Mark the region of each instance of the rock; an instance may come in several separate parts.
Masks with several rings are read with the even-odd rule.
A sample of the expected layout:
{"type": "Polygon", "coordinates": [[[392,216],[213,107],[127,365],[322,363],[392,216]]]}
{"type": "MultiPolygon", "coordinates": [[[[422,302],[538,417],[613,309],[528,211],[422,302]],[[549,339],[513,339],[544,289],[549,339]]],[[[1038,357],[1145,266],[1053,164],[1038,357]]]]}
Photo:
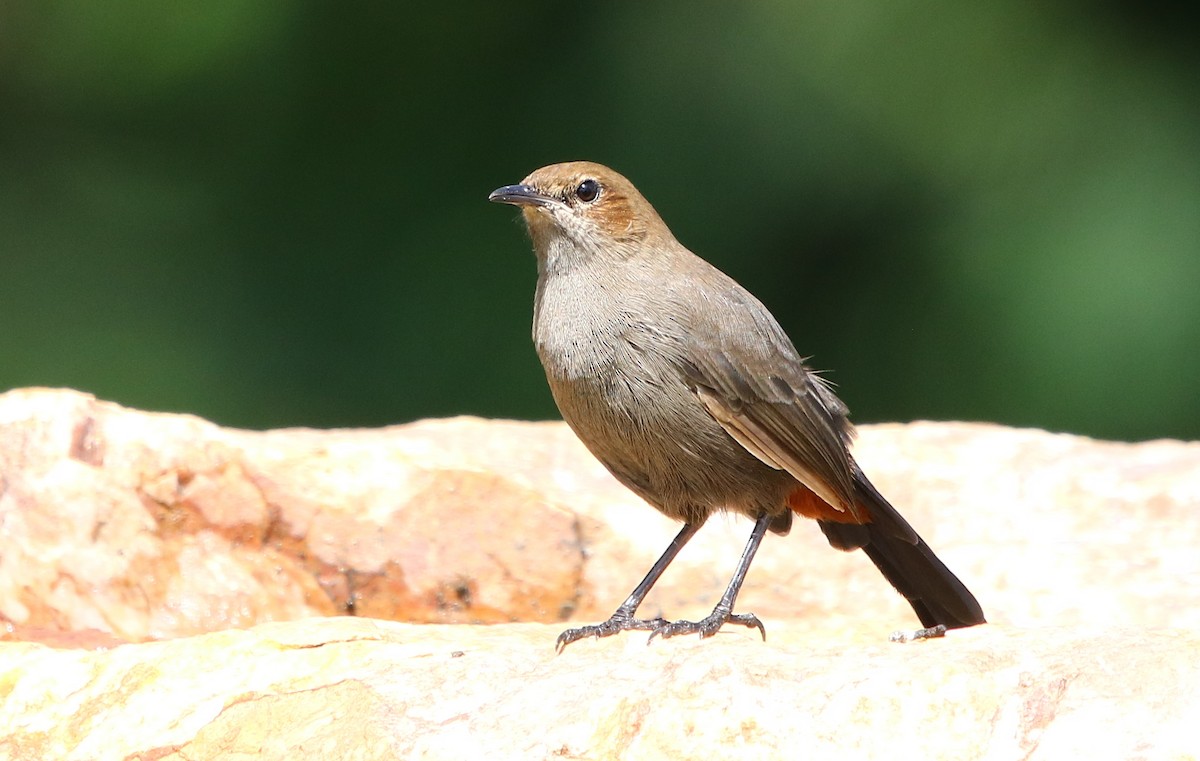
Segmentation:
{"type": "Polygon", "coordinates": [[[872,635],[781,622],[764,645],[752,631],[728,630],[705,642],[689,637],[646,645],[643,634],[580,642],[557,657],[550,645],[558,627],[544,624],[481,626],[415,625],[356,618],[328,618],[275,624],[94,651],[13,642],[0,647],[0,684],[5,685],[0,730],[0,756],[21,759],[321,759],[776,758],[981,758],[1066,759],[1193,758],[1200,747],[1194,719],[1200,715],[1200,634],[1193,632],[1049,627],[1023,631],[995,625],[951,632],[945,639],[897,646],[872,635]]]}
{"type": "MultiPolygon", "coordinates": [[[[143,413],[70,391],[23,389],[0,395],[0,636],[0,758],[413,757],[832,757],[892,756],[1061,758],[1196,757],[1200,744],[1188,731],[1200,711],[1200,520],[1200,444],[1165,441],[1125,444],[989,425],[952,423],[864,426],[855,451],[865,470],[979,598],[992,623],[930,642],[893,645],[886,633],[917,624],[909,608],[860,553],[838,553],[809,525],[764,542],[738,604],[766,622],[768,642],[737,629],[703,642],[688,637],[646,646],[644,633],[576,643],[555,658],[552,643],[566,621],[601,621],[626,596],[678,529],[613,481],[562,424],[437,419],[376,430],[251,432],[224,429],[191,416],[143,413]],[[337,614],[428,624],[539,622],[488,626],[403,624],[337,614]]],[[[705,615],[720,595],[750,529],[745,519],[717,517],[685,549],[640,612],[676,618],[705,615]]]]}
{"type": "Polygon", "coordinates": [[[0,620],[27,631],[104,631],[129,640],[177,636],[269,621],[348,612],[413,621],[482,622],[559,619],[577,607],[583,563],[578,518],[560,503],[499,466],[508,451],[544,481],[583,462],[582,472],[561,477],[602,482],[609,493],[620,491],[566,432],[548,424],[441,421],[374,431],[275,431],[264,433],[227,430],[190,416],[141,413],[71,391],[13,390],[0,398],[0,620]],[[457,455],[468,441],[483,446],[478,457],[457,455]]]}
{"type": "MultiPolygon", "coordinates": [[[[21,632],[103,632],[133,642],[338,612],[418,622],[562,621],[604,619],[635,585],[678,528],[613,481],[562,424],[451,419],[426,421],[376,430],[250,432],[224,429],[194,417],[132,411],[76,392],[30,389],[0,394],[0,621],[21,632]]],[[[1023,626],[1136,624],[1153,627],[1200,628],[1200,444],[1164,441],[1130,445],[973,423],[864,426],[855,452],[868,473],[979,598],[992,622],[1023,626]]],[[[750,573],[740,605],[766,619],[813,618],[891,628],[916,625],[909,609],[861,554],[833,552],[814,526],[800,524],[787,538],[768,537],[750,573]]],[[[683,552],[644,605],[644,612],[676,618],[707,614],[726,583],[750,529],[743,518],[716,517],[683,552]]]]}

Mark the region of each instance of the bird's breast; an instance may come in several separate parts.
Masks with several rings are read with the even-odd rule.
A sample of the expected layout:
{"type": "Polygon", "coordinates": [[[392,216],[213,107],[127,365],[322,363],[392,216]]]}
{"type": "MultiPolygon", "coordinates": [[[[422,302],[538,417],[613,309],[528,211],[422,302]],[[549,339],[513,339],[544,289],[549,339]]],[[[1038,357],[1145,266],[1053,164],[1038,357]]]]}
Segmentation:
{"type": "Polygon", "coordinates": [[[612,368],[616,360],[616,341],[627,326],[631,317],[620,292],[614,290],[611,285],[587,272],[573,272],[561,274],[544,275],[539,279],[535,302],[533,329],[534,344],[548,372],[563,378],[594,376],[601,368],[612,368]]]}
{"type": "Polygon", "coordinates": [[[727,507],[751,512],[778,501],[778,477],[738,445],[705,409],[681,373],[681,362],[686,359],[687,336],[672,332],[671,321],[641,313],[636,304],[608,294],[552,286],[539,288],[533,335],[553,396],[564,419],[599,460],[621,481],[669,515],[686,520],[696,519],[696,511],[727,507]]]}

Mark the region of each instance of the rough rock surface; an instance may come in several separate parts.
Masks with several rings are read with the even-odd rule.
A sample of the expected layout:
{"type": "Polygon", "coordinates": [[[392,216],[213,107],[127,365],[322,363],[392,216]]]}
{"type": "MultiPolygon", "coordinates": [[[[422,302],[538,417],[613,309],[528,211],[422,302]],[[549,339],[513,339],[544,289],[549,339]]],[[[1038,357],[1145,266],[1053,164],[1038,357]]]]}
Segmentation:
{"type": "MultiPolygon", "coordinates": [[[[987,425],[924,423],[864,427],[855,453],[873,479],[979,598],[992,624],[928,643],[889,645],[888,630],[916,625],[911,612],[860,553],[837,553],[808,525],[764,543],[738,605],[764,618],[768,643],[738,629],[701,643],[689,637],[645,646],[645,634],[576,643],[556,658],[551,643],[563,625],[421,626],[351,618],[297,619],[345,614],[428,623],[600,620],[623,598],[678,529],[616,484],[561,424],[446,419],[368,431],[234,431],[188,416],[136,412],[77,392],[30,389],[0,394],[0,625],[8,642],[0,643],[0,758],[302,757],[365,758],[718,757],[749,758],[914,755],[936,758],[1194,758],[1200,749],[1200,634],[1200,444],[1167,441],[1125,444],[987,425]]],[[[749,530],[747,520],[717,518],[680,555],[642,611],[676,617],[704,615],[719,596],[749,530]]]]}
{"type": "Polygon", "coordinates": [[[323,759],[764,758],[1076,759],[1189,758],[1197,751],[1196,717],[1200,715],[1200,634],[1187,631],[984,628],[955,632],[942,641],[892,645],[875,636],[784,624],[774,628],[765,646],[749,631],[729,631],[703,642],[690,637],[651,645],[634,636],[578,644],[557,657],[548,645],[558,627],[542,624],[511,624],[492,627],[402,624],[365,619],[331,617],[92,651],[12,642],[0,650],[5,705],[0,726],[0,755],[25,759],[323,759]]]}

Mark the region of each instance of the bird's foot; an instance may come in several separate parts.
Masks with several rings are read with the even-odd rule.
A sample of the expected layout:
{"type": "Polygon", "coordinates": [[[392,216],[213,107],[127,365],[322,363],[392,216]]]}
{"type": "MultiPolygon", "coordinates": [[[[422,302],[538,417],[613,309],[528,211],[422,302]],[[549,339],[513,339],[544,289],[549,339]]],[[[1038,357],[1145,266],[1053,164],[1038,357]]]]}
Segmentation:
{"type": "Polygon", "coordinates": [[[561,653],[566,646],[580,639],[587,637],[608,637],[623,631],[637,630],[654,632],[670,623],[660,617],[652,619],[638,619],[619,610],[606,621],[599,624],[567,629],[560,634],[556,642],[556,651],[561,653]]]}
{"type": "Polygon", "coordinates": [[[665,622],[651,632],[649,640],[653,640],[655,636],[661,636],[663,639],[685,634],[698,633],[702,639],[715,635],[726,623],[736,624],[758,629],[765,642],[765,628],[761,621],[753,613],[737,614],[718,606],[710,615],[699,621],[683,621],[665,622]]]}
{"type": "Polygon", "coordinates": [[[914,641],[944,637],[948,628],[944,625],[940,624],[935,626],[916,630],[906,630],[894,631],[889,637],[890,642],[905,643],[914,641]]]}

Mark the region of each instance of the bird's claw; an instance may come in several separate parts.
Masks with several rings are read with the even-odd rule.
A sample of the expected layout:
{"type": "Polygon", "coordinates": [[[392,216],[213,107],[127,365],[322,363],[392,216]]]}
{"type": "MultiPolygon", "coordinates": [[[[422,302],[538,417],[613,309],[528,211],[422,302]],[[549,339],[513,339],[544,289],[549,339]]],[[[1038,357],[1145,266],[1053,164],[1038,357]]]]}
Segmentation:
{"type": "Polygon", "coordinates": [[[648,642],[659,636],[665,639],[684,634],[698,633],[702,639],[715,635],[727,622],[757,629],[765,642],[765,628],[761,621],[753,613],[737,614],[718,608],[705,618],[695,622],[682,620],[666,623],[652,630],[648,642]]]}
{"type": "Polygon", "coordinates": [[[945,625],[939,624],[935,626],[916,630],[906,630],[894,631],[889,637],[889,641],[899,643],[905,643],[914,641],[944,637],[948,628],[945,625]]]}
{"type": "Polygon", "coordinates": [[[565,630],[558,637],[556,641],[556,652],[561,653],[566,646],[580,639],[588,637],[608,637],[623,631],[637,630],[654,632],[670,623],[660,617],[652,619],[639,619],[619,613],[614,613],[607,621],[594,625],[589,625],[565,630]]]}

